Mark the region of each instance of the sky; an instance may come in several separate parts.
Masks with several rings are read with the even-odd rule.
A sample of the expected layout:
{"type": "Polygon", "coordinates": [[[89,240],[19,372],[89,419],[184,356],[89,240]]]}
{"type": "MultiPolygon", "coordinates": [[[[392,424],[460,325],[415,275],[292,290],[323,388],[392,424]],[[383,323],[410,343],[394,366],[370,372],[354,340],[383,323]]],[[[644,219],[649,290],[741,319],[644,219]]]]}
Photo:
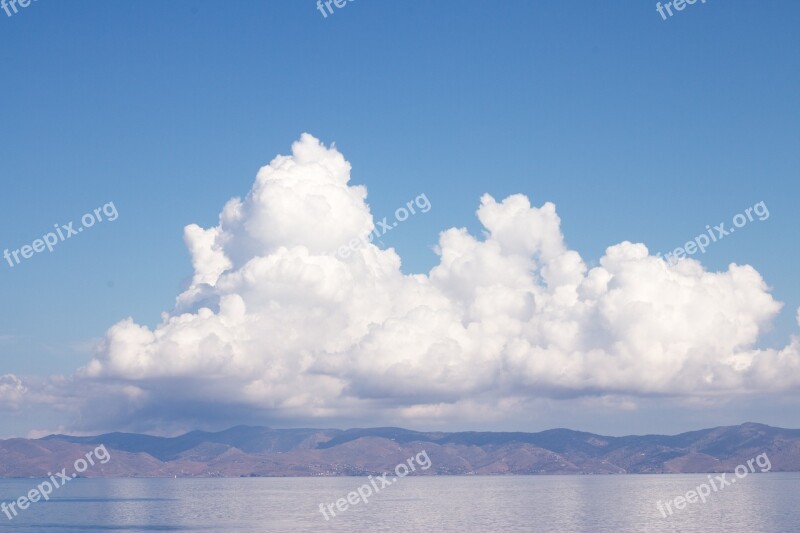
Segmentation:
{"type": "Polygon", "coordinates": [[[167,434],[246,423],[276,427],[402,426],[414,429],[530,431],[566,427],[611,435],[674,432],[751,421],[796,428],[800,386],[798,248],[800,145],[800,44],[797,2],[700,1],[663,20],[653,2],[525,1],[351,1],[323,16],[313,0],[124,2],[38,0],[8,16],[0,10],[0,77],[6,87],[0,107],[0,250],[9,250],[0,263],[0,437],[125,430],[167,434]],[[705,250],[673,265],[655,256],[711,239],[705,250]]]}

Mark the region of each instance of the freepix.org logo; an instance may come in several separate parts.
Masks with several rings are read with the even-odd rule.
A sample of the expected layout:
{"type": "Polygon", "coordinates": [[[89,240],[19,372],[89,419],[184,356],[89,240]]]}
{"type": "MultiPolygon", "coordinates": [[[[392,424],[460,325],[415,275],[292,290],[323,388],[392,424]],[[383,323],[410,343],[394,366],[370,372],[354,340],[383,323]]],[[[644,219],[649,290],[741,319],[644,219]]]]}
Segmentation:
{"type": "Polygon", "coordinates": [[[737,479],[743,479],[750,473],[756,472],[753,462],[759,467],[761,473],[765,473],[771,470],[771,462],[765,452],[753,458],[749,459],[745,464],[738,465],[734,470],[735,477],[727,478],[728,473],[724,472],[720,475],[707,475],[708,483],[703,483],[699,485],[693,490],[689,490],[686,494],[664,502],[660,500],[657,503],[657,507],[664,519],[673,514],[672,505],[678,510],[682,510],[686,507],[687,503],[692,504],[699,501],[706,504],[706,500],[712,493],[712,486],[714,492],[722,490],[726,487],[736,483],[737,479]]]}
{"type": "MultiPolygon", "coordinates": [[[[676,265],[678,261],[684,258],[688,255],[692,255],[699,251],[704,254],[707,248],[712,244],[735,232],[737,228],[741,228],[754,220],[753,213],[757,216],[759,221],[764,221],[768,219],[770,215],[769,210],[763,200],[753,206],[746,209],[743,213],[739,213],[733,217],[732,221],[733,227],[726,228],[726,223],[722,222],[714,226],[712,231],[711,225],[706,225],[707,233],[702,233],[690,241],[668,253],[663,258],[670,267],[676,265]]],[[[661,257],[662,253],[658,253],[655,257],[661,257]]]]}
{"type": "MultiPolygon", "coordinates": [[[[656,7],[656,11],[661,15],[662,19],[666,21],[668,17],[672,17],[674,14],[671,8],[673,8],[677,11],[682,11],[688,5],[695,4],[697,0],[671,0],[663,4],[661,2],[657,2],[656,7]]],[[[706,4],[706,0],[699,0],[702,4],[706,4]]]]}
{"type": "Polygon", "coordinates": [[[70,481],[76,478],[90,467],[96,464],[95,459],[101,464],[109,463],[111,456],[103,443],[97,447],[76,460],[73,465],[73,471],[70,476],[66,467],[54,474],[48,471],[49,479],[41,483],[26,494],[9,503],[0,502],[0,510],[11,520],[18,515],[20,511],[27,510],[31,504],[36,503],[42,500],[49,501],[50,497],[54,490],[60,488],[70,481]]]}
{"type": "Polygon", "coordinates": [[[32,1],[38,1],[36,0],[0,0],[0,7],[6,14],[9,17],[19,12],[18,8],[24,8],[29,6],[32,1]]]}
{"type": "Polygon", "coordinates": [[[400,463],[394,469],[395,476],[388,480],[389,473],[384,472],[381,476],[368,476],[368,482],[357,489],[348,493],[346,498],[340,498],[329,504],[319,503],[319,509],[326,521],[330,520],[328,513],[333,517],[337,516],[334,507],[341,513],[345,512],[350,506],[354,506],[360,503],[369,504],[369,498],[375,496],[383,489],[390,486],[411,473],[416,471],[415,463],[420,466],[420,470],[426,470],[431,467],[432,463],[426,451],[422,450],[414,456],[408,458],[406,462],[400,463]]]}
{"type": "Polygon", "coordinates": [[[46,249],[51,253],[56,244],[64,241],[103,221],[105,215],[105,220],[112,222],[118,218],[118,212],[113,202],[108,202],[81,217],[81,226],[74,228],[74,221],[64,225],[58,224],[53,225],[55,230],[43,235],[41,239],[36,239],[30,244],[26,244],[14,250],[4,249],[3,254],[4,258],[12,268],[23,260],[31,258],[34,254],[42,252],[46,249]]]}
{"type": "Polygon", "coordinates": [[[375,238],[379,238],[398,226],[398,224],[405,221],[412,215],[416,215],[415,204],[421,213],[426,213],[430,210],[432,206],[425,193],[422,193],[413,200],[407,202],[405,206],[402,206],[395,210],[395,220],[390,224],[387,217],[383,217],[376,225],[366,238],[360,239],[357,238],[353,239],[346,245],[341,246],[337,251],[337,256],[341,259],[346,259],[355,251],[368,243],[371,243],[375,238]]]}
{"type": "Polygon", "coordinates": [[[340,9],[346,6],[348,2],[351,2],[355,0],[317,0],[317,9],[320,11],[324,18],[328,18],[328,14],[333,14],[334,12],[331,6],[332,4],[340,9]]]}

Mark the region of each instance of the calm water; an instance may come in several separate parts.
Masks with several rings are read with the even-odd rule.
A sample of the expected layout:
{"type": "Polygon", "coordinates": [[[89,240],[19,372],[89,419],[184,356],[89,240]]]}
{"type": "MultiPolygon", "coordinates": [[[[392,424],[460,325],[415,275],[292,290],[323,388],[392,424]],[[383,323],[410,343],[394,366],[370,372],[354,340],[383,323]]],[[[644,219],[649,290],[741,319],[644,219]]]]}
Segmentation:
{"type": "MultiPolygon", "coordinates": [[[[557,476],[475,477],[407,477],[381,490],[366,504],[360,502],[326,522],[318,507],[321,502],[332,503],[365,483],[365,478],[125,479],[75,480],[55,491],[50,501],[34,503],[11,521],[0,513],[0,531],[30,532],[147,531],[239,531],[244,532],[379,531],[406,532],[439,531],[468,532],[527,531],[560,532],[587,531],[598,532],[655,531],[706,532],[800,532],[800,473],[753,474],[710,496],[705,504],[697,502],[665,519],[656,508],[656,501],[674,499],[707,480],[706,475],[557,476]]],[[[0,499],[7,502],[27,493],[39,480],[0,480],[0,499]]]]}

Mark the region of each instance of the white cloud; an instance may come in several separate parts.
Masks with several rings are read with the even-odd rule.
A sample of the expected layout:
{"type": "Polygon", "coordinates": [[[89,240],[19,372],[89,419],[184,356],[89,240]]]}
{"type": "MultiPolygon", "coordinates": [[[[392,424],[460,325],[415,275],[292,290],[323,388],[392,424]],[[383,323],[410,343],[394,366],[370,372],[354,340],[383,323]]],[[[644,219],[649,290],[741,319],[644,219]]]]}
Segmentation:
{"type": "Polygon", "coordinates": [[[798,339],[782,350],[759,350],[754,347],[760,333],[781,308],[753,267],[731,264],[726,272],[707,272],[698,261],[686,260],[671,269],[642,245],[624,242],[609,247],[597,267],[589,269],[577,252],[566,247],[554,204],[534,207],[524,195],[513,195],[500,202],[485,194],[476,213],[486,232],[480,239],[457,227],[442,232],[436,250],[441,260],[428,275],[403,275],[398,254],[367,243],[342,260],[335,251],[353,239],[365,239],[374,226],[363,186],[349,186],[350,165],[339,152],[305,133],[292,147],[293,156],[279,156],[259,171],[249,195],[228,201],[215,228],[186,227],[185,239],[194,267],[193,282],[154,330],[127,319],[110,328],[96,357],[74,377],[91,390],[117,390],[118,401],[104,402],[105,407],[130,418],[148,411],[179,418],[194,405],[308,419],[330,419],[384,414],[409,419],[453,416],[461,407],[488,417],[494,409],[512,409],[536,398],[582,397],[623,398],[614,404],[630,410],[632,398],[654,395],[699,396],[796,389],[800,384],[798,339]]]}
{"type": "Polygon", "coordinates": [[[0,375],[0,406],[12,409],[17,409],[24,399],[28,391],[22,380],[13,374],[0,375]]]}

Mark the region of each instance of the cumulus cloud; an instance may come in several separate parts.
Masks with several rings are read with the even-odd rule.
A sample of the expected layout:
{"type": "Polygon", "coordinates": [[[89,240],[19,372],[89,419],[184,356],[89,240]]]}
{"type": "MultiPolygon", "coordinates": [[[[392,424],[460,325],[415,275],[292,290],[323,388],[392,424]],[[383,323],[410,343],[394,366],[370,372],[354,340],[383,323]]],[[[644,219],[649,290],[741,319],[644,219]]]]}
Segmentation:
{"type": "Polygon", "coordinates": [[[0,406],[12,409],[17,409],[24,399],[28,391],[22,380],[13,374],[0,375],[0,406]]]}
{"type": "MultiPolygon", "coordinates": [[[[725,272],[708,272],[696,260],[684,260],[671,269],[642,244],[624,242],[608,247],[598,266],[589,269],[579,254],[566,246],[555,204],[534,205],[522,194],[499,200],[485,194],[476,213],[485,230],[481,239],[458,227],[442,231],[435,249],[440,261],[428,274],[403,275],[398,253],[367,243],[343,259],[335,251],[355,238],[364,242],[374,227],[365,187],[350,184],[350,165],[335,147],[327,147],[307,133],[292,145],[292,156],[279,156],[258,172],[254,185],[245,198],[233,198],[224,206],[215,227],[186,226],[184,239],[195,268],[191,286],[176,298],[176,306],[153,330],[129,318],[109,328],[98,354],[73,378],[95,390],[116,391],[117,400],[106,403],[130,417],[145,414],[179,418],[194,406],[200,411],[265,413],[275,417],[329,420],[371,415],[412,419],[450,418],[460,407],[485,414],[538,398],[678,396],[701,396],[794,389],[800,385],[800,348],[797,339],[781,350],[755,349],[760,334],[781,308],[758,272],[750,266],[731,264],[725,272]]],[[[630,409],[630,400],[619,400],[622,409],[630,409]]]]}

